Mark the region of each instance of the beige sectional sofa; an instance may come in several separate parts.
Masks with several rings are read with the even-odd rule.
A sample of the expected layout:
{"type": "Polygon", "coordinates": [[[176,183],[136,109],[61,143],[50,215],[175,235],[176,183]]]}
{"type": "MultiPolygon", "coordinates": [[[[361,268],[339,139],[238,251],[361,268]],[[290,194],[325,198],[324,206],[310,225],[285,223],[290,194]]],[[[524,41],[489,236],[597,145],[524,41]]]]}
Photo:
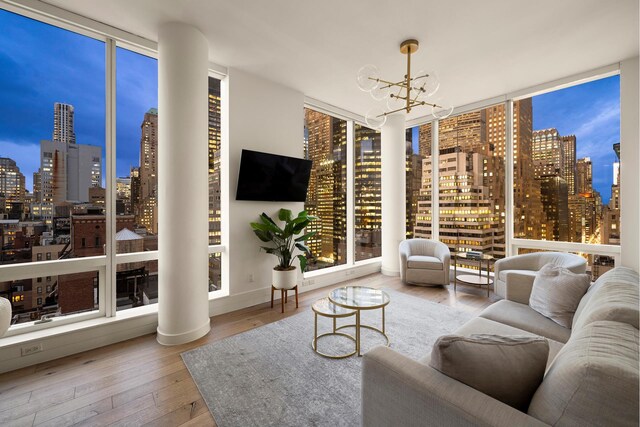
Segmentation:
{"type": "Polygon", "coordinates": [[[362,378],[362,426],[542,426],[546,425],[575,426],[638,426],[639,400],[639,277],[636,271],[620,267],[605,273],[589,289],[578,306],[571,329],[564,328],[528,307],[529,292],[518,291],[516,300],[505,299],[490,306],[455,332],[460,335],[484,334],[513,335],[539,335],[548,338],[550,350],[544,380],[533,397],[526,414],[429,367],[429,354],[417,362],[387,347],[378,347],[364,355],[362,378]]]}

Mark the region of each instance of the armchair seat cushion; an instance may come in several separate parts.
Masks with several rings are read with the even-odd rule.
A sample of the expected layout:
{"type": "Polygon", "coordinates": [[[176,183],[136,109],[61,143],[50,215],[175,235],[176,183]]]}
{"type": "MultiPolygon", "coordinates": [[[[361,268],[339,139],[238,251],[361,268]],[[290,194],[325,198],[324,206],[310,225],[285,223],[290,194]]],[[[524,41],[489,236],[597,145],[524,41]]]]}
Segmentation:
{"type": "Polygon", "coordinates": [[[407,260],[407,268],[419,269],[438,270],[443,270],[443,262],[439,259],[435,257],[431,256],[421,255],[410,255],[407,260]]]}
{"type": "Polygon", "coordinates": [[[492,320],[548,338],[563,343],[567,342],[571,334],[571,329],[563,327],[529,307],[528,305],[506,300],[501,300],[491,305],[480,314],[481,317],[492,320]]]}
{"type": "Polygon", "coordinates": [[[515,270],[511,269],[513,270],[503,270],[499,272],[498,278],[503,282],[507,281],[507,274],[510,273],[516,273],[522,275],[530,276],[532,279],[535,278],[537,271],[529,270],[515,270]]]}

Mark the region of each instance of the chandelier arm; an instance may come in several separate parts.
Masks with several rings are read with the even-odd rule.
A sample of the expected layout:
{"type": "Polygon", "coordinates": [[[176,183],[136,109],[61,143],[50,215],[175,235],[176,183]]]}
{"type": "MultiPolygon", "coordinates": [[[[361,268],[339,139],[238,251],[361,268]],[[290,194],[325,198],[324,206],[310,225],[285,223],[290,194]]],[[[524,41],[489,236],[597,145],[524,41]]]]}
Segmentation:
{"type": "Polygon", "coordinates": [[[404,88],[406,84],[405,80],[404,80],[400,82],[391,82],[383,79],[368,77],[368,79],[384,83],[388,85],[387,87],[396,86],[404,88]]]}

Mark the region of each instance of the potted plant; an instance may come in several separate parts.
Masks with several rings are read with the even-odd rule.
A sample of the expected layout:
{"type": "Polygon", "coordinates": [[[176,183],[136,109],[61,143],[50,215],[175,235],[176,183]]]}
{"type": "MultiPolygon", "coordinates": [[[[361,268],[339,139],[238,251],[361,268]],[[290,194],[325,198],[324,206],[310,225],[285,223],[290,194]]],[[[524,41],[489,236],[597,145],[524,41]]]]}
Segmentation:
{"type": "Polygon", "coordinates": [[[260,221],[251,223],[252,230],[262,242],[271,243],[271,246],[260,246],[265,252],[275,255],[278,259],[278,264],[273,268],[272,283],[275,288],[282,289],[290,289],[296,286],[297,273],[296,268],[292,263],[295,257],[299,260],[301,271],[305,271],[307,264],[307,257],[313,257],[305,243],[309,238],[315,235],[315,231],[300,235],[310,222],[316,220],[318,217],[308,215],[304,209],[295,218],[289,209],[280,209],[278,213],[278,220],[285,222],[282,228],[264,212],[260,216],[260,221]],[[293,256],[296,249],[303,253],[293,256]]]}

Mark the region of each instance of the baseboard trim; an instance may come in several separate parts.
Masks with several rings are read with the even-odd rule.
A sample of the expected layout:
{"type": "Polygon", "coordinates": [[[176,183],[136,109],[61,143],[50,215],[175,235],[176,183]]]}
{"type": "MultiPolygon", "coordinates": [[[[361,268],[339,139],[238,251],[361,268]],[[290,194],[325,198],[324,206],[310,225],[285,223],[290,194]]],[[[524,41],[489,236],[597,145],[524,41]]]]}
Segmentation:
{"type": "Polygon", "coordinates": [[[157,335],[156,339],[159,344],[167,346],[181,345],[198,339],[208,334],[211,330],[210,323],[210,318],[207,318],[206,323],[188,332],[177,334],[170,334],[162,332],[159,327],[156,329],[157,335]]]}

